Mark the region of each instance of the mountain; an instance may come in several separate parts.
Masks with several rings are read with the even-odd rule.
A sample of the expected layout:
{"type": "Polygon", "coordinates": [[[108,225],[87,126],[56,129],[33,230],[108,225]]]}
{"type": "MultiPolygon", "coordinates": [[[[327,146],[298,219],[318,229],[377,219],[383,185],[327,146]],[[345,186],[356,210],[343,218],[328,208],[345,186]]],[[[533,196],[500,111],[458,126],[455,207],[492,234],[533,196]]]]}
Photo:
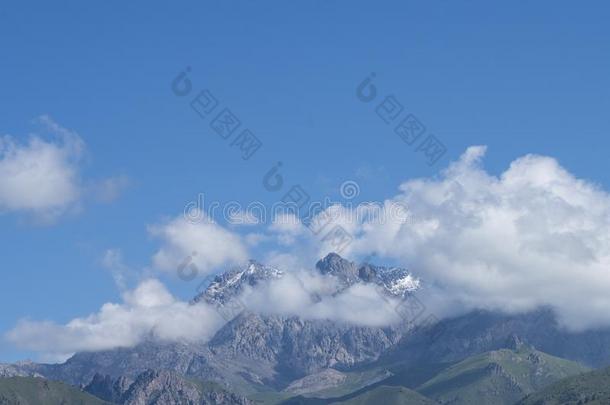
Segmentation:
{"type": "Polygon", "coordinates": [[[349,368],[356,364],[373,361],[399,341],[401,336],[400,331],[393,328],[373,328],[338,325],[330,321],[305,321],[295,317],[265,316],[244,312],[231,321],[206,345],[175,343],[145,342],[134,347],[76,354],[65,363],[57,365],[36,365],[30,367],[30,371],[77,385],[89,383],[96,373],[107,374],[113,377],[125,376],[133,378],[149,369],[174,371],[189,377],[204,380],[215,381],[232,390],[247,394],[270,388],[280,390],[286,387],[293,381],[328,368],[349,368]]]}
{"type": "MultiPolygon", "coordinates": [[[[286,277],[286,272],[252,261],[243,267],[232,269],[216,277],[202,293],[193,298],[192,306],[203,302],[233,311],[226,324],[207,342],[162,342],[151,339],[132,347],[76,354],[64,363],[51,365],[28,363],[0,366],[0,375],[39,375],[78,386],[90,385],[95,379],[103,398],[121,398],[127,388],[147,371],[168,372],[191,381],[206,381],[238,395],[272,403],[296,396],[322,399],[342,398],[353,393],[362,394],[381,385],[400,386],[415,390],[450,367],[473,357],[492,353],[502,359],[502,349],[517,350],[511,339],[522,339],[544,353],[596,367],[610,364],[610,331],[604,330],[575,333],[567,331],[558,325],[552,311],[544,309],[525,314],[508,315],[486,311],[476,311],[416,328],[405,324],[382,327],[367,327],[327,320],[309,320],[294,316],[284,316],[255,313],[242,306],[230,307],[246,289],[286,277]]],[[[331,294],[340,295],[351,286],[361,283],[373,284],[380,293],[399,299],[410,299],[421,287],[418,279],[406,269],[353,263],[335,254],[330,254],[316,263],[317,277],[328,277],[328,285],[337,287],[331,294]]],[[[487,356],[472,364],[487,364],[486,373],[476,375],[483,384],[493,384],[501,380],[500,371],[516,378],[524,394],[543,385],[536,377],[530,387],[515,376],[498,360],[499,370],[487,356]]],[[[168,379],[171,385],[163,389],[171,391],[171,386],[181,382],[168,379]]],[[[528,373],[538,370],[530,364],[528,373]]],[[[523,359],[523,365],[534,360],[530,359],[523,359]]]]}
{"type": "Polygon", "coordinates": [[[395,267],[383,267],[365,263],[358,265],[353,262],[349,261],[334,253],[330,253],[316,264],[316,269],[323,275],[329,275],[339,279],[341,287],[338,292],[357,283],[373,283],[379,286],[384,293],[390,296],[403,298],[420,288],[420,282],[406,269],[395,267]]]}
{"type": "MultiPolygon", "coordinates": [[[[420,283],[408,270],[397,267],[386,267],[376,266],[366,263],[359,265],[345,259],[335,253],[331,253],[316,263],[316,269],[321,275],[334,277],[339,283],[338,293],[357,283],[373,283],[381,287],[384,292],[390,296],[397,297],[404,297],[419,288],[420,283]]],[[[221,305],[225,304],[239,296],[247,286],[251,287],[283,277],[286,273],[281,270],[251,260],[247,265],[241,268],[233,269],[215,277],[206,289],[194,298],[193,302],[203,301],[214,304],[221,305]]]]}
{"type": "Polygon", "coordinates": [[[522,345],[515,350],[503,349],[474,356],[459,362],[443,370],[434,377],[417,388],[418,392],[443,404],[466,405],[476,403],[507,405],[513,404],[525,395],[536,391],[565,377],[582,373],[589,370],[577,363],[551,356],[533,349],[526,345],[522,345]]]}
{"type": "MultiPolygon", "coordinates": [[[[212,357],[224,365],[230,364],[238,366],[239,370],[230,370],[231,375],[239,374],[252,383],[282,390],[293,381],[329,368],[347,369],[357,364],[374,361],[383,353],[398,343],[405,331],[399,326],[391,326],[384,328],[358,326],[326,320],[305,320],[295,316],[286,316],[255,314],[246,310],[227,323],[208,344],[209,352],[208,360],[212,357]]],[[[367,264],[359,266],[335,254],[330,254],[316,264],[316,269],[321,276],[333,278],[339,286],[335,294],[339,294],[347,288],[357,283],[376,283],[386,295],[404,297],[419,287],[417,280],[406,269],[377,267],[367,264]]],[[[225,304],[236,297],[246,287],[283,277],[286,273],[251,261],[247,268],[217,277],[196,300],[225,304]]]]}
{"type": "Polygon", "coordinates": [[[508,314],[479,310],[449,319],[444,319],[437,327],[441,331],[432,335],[423,331],[416,331],[382,356],[384,361],[391,363],[398,358],[404,363],[415,364],[427,364],[452,363],[485,352],[506,348],[507,341],[512,336],[517,336],[543,352],[558,357],[578,362],[592,368],[610,366],[610,329],[591,330],[580,332],[572,332],[559,325],[552,310],[543,308],[538,310],[522,314],[508,314]]]}
{"type": "Polygon", "coordinates": [[[101,405],[105,404],[136,405],[169,405],[180,404],[197,405],[212,404],[235,405],[250,405],[254,403],[244,397],[229,392],[214,384],[189,380],[176,373],[165,371],[148,370],[132,380],[122,377],[115,380],[110,377],[97,374],[83,390],[62,383],[39,378],[23,377],[0,378],[0,405],[55,405],[60,404],[81,405],[101,405]]]}
{"type": "MultiPolygon", "coordinates": [[[[238,392],[246,394],[269,389],[282,390],[295,380],[328,368],[347,369],[357,364],[374,361],[399,342],[404,332],[399,325],[384,328],[358,326],[326,320],[304,320],[294,316],[263,315],[244,310],[224,325],[208,343],[167,343],[148,341],[133,347],[87,353],[78,353],[62,365],[41,365],[30,367],[29,371],[74,384],[87,384],[96,373],[107,374],[115,378],[121,376],[133,378],[149,369],[175,371],[188,377],[217,382],[238,392]]],[[[370,266],[359,266],[336,255],[329,255],[318,263],[317,270],[322,276],[335,277],[347,286],[367,280],[372,280],[382,286],[388,295],[405,295],[418,285],[405,269],[370,266]]],[[[236,298],[245,288],[282,277],[284,272],[251,261],[245,268],[230,271],[215,278],[206,290],[195,298],[193,305],[203,300],[222,306],[236,298]]]]}
{"type": "Polygon", "coordinates": [[[610,404],[610,368],[601,369],[568,378],[555,383],[535,393],[529,395],[517,403],[517,405],[580,405],[584,404],[591,405],[605,405],[610,404]]]}
{"type": "MultiPolygon", "coordinates": [[[[107,376],[119,388],[105,386],[106,394],[94,391],[106,399],[118,400],[130,383],[148,370],[173,372],[189,379],[216,382],[226,389],[242,395],[264,395],[269,391],[272,397],[284,397],[295,394],[281,391],[303,379],[299,392],[323,390],[338,394],[370,384],[386,376],[383,371],[367,374],[345,374],[349,377],[344,385],[335,386],[331,379],[323,384],[324,370],[348,371],[354,365],[373,362],[399,342],[403,334],[400,327],[363,327],[323,320],[305,320],[295,317],[256,314],[245,310],[232,319],[207,343],[172,343],[149,340],[134,347],[76,354],[63,364],[27,364],[10,366],[11,373],[35,374],[77,385],[87,385],[95,381],[100,386],[98,374],[107,376]],[[312,382],[320,372],[319,388],[312,382]]],[[[417,283],[407,270],[396,268],[387,268],[368,265],[359,266],[336,255],[331,255],[317,263],[316,270],[324,277],[333,277],[341,287],[336,293],[355,283],[375,282],[388,295],[403,296],[417,287],[417,283]]],[[[285,272],[251,261],[243,268],[231,270],[215,278],[203,293],[194,298],[193,306],[202,301],[220,306],[226,305],[247,287],[281,278],[285,272]]]]}
{"type": "Polygon", "coordinates": [[[41,378],[23,377],[10,377],[8,378],[0,378],[0,404],[5,405],[56,405],[60,404],[81,405],[110,405],[110,403],[101,400],[76,388],[60,382],[50,381],[41,378]]]}
{"type": "Polygon", "coordinates": [[[182,404],[215,404],[238,405],[249,405],[253,403],[246,398],[229,392],[214,384],[187,379],[176,372],[148,370],[131,381],[123,377],[114,380],[109,376],[96,375],[90,383],[85,387],[86,391],[98,397],[114,403],[123,405],[182,404]]]}
{"type": "MultiPolygon", "coordinates": [[[[566,377],[583,373],[589,369],[577,363],[554,357],[536,350],[514,336],[507,344],[510,348],[480,354],[452,364],[429,364],[401,369],[398,363],[385,371],[391,376],[347,394],[323,397],[316,395],[300,395],[282,403],[322,404],[343,403],[368,398],[372,401],[379,399],[383,404],[383,393],[389,395],[387,401],[395,399],[396,389],[401,388],[411,393],[415,392],[430,403],[458,405],[467,405],[475,403],[494,405],[512,405],[526,394],[534,392],[566,377]],[[392,394],[387,393],[389,387],[395,388],[392,394]]],[[[380,364],[371,364],[371,369],[377,368],[380,364]]]]}
{"type": "Polygon", "coordinates": [[[313,321],[303,320],[297,317],[265,316],[248,313],[244,313],[227,324],[209,343],[210,350],[215,357],[237,362],[242,365],[253,364],[251,371],[262,377],[259,382],[280,389],[287,385],[292,381],[327,368],[347,369],[357,364],[373,361],[399,341],[402,335],[400,330],[393,327],[381,328],[356,326],[328,321],[313,321]]]}
{"type": "Polygon", "coordinates": [[[269,281],[280,278],[285,274],[283,271],[272,267],[266,266],[255,261],[251,260],[245,267],[233,269],[215,277],[214,279],[203,292],[197,295],[192,301],[196,303],[202,301],[209,303],[221,305],[226,303],[235,298],[244,291],[245,286],[253,287],[260,283],[269,281]]]}

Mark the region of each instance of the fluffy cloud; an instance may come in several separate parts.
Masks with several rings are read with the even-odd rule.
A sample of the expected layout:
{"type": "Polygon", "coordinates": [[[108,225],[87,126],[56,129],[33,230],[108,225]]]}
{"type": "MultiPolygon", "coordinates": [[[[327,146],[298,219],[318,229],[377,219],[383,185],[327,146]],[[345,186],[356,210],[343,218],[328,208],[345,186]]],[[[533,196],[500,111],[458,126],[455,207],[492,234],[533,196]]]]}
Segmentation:
{"type": "Polygon", "coordinates": [[[572,175],[553,158],[531,155],[517,159],[499,176],[490,175],[481,166],[486,147],[471,147],[438,178],[410,180],[401,185],[399,194],[383,204],[397,202],[407,207],[409,219],[406,223],[371,221],[343,224],[355,237],[345,252],[353,256],[362,256],[374,251],[378,256],[394,259],[406,264],[427,281],[432,306],[458,308],[464,311],[475,307],[512,312],[529,311],[541,306],[554,308],[564,326],[575,330],[610,325],[610,247],[610,196],[597,186],[572,175]]]}
{"type": "Polygon", "coordinates": [[[201,274],[207,274],[224,266],[245,262],[248,258],[246,246],[239,235],[231,232],[206,217],[202,221],[192,222],[181,216],[162,224],[149,226],[149,233],[162,241],[162,245],[153,257],[153,266],[162,271],[173,272],[188,259],[201,274]]]}
{"type": "Polygon", "coordinates": [[[275,237],[277,242],[280,244],[289,246],[294,244],[299,237],[307,233],[307,229],[295,215],[290,213],[281,213],[274,217],[271,224],[268,229],[275,237]]]}
{"type": "MultiPolygon", "coordinates": [[[[52,222],[67,212],[77,210],[89,187],[84,186],[80,174],[80,165],[85,149],[85,144],[77,133],[62,127],[47,116],[42,116],[37,120],[49,136],[31,135],[27,141],[22,143],[8,135],[0,137],[0,212],[20,212],[32,215],[38,220],[44,222],[52,222]]],[[[106,180],[101,183],[103,195],[107,197],[112,189],[117,189],[113,183],[119,180],[106,180]]],[[[93,185],[92,190],[97,192],[98,187],[93,185]]]]}
{"type": "Polygon", "coordinates": [[[315,234],[301,224],[286,220],[276,221],[269,227],[268,234],[278,242],[265,258],[271,263],[299,268],[307,266],[333,249],[332,240],[325,239],[325,232],[338,224],[353,238],[341,254],[357,259],[375,252],[378,260],[390,260],[409,267],[423,279],[429,307],[438,309],[439,315],[479,308],[513,312],[529,311],[544,306],[553,308],[564,326],[575,330],[610,325],[610,237],[610,195],[597,185],[573,175],[551,157],[527,155],[513,161],[505,171],[497,176],[488,173],[481,165],[487,148],[476,146],[468,148],[458,161],[454,162],[437,177],[409,180],[402,184],[397,195],[375,205],[351,207],[333,205],[320,215],[320,223],[333,219],[322,231],[315,234]]]}
{"type": "MultiPolygon", "coordinates": [[[[171,295],[161,282],[155,279],[146,279],[132,290],[125,290],[122,295],[122,303],[105,303],[98,312],[85,317],[76,318],[63,325],[48,321],[21,320],[4,338],[18,347],[43,353],[44,358],[62,362],[76,352],[105,350],[123,347],[132,347],[148,339],[177,342],[206,343],[226,323],[226,319],[217,308],[204,302],[194,304],[178,300],[171,295]]],[[[306,319],[331,320],[365,326],[385,326],[401,321],[395,309],[398,301],[380,295],[372,285],[354,285],[337,295],[338,283],[333,276],[324,276],[307,271],[289,272],[280,279],[245,290],[238,299],[247,310],[263,314],[296,315],[306,319]]],[[[111,251],[106,257],[114,266],[119,259],[117,252],[111,251]]]]}
{"type": "Polygon", "coordinates": [[[136,289],[123,293],[123,302],[119,304],[113,303],[105,303],[98,312],[83,318],[77,318],[62,326],[52,322],[36,322],[28,320],[21,320],[14,329],[7,333],[6,338],[16,346],[46,353],[47,357],[58,358],[68,358],[73,352],[102,350],[120,347],[130,347],[148,338],[154,338],[167,341],[206,342],[225,322],[213,307],[203,304],[192,305],[175,299],[157,279],[144,280],[136,289]]]}
{"type": "MultiPolygon", "coordinates": [[[[366,242],[361,241],[362,236],[368,232],[372,232],[374,228],[380,226],[382,231],[376,237],[385,238],[398,231],[401,227],[409,225],[412,218],[407,206],[403,202],[396,200],[388,200],[380,202],[367,202],[356,205],[343,206],[337,203],[330,205],[312,219],[306,227],[294,214],[280,214],[275,216],[272,223],[267,229],[268,240],[273,240],[276,246],[274,250],[268,251],[265,257],[265,262],[284,268],[308,268],[319,259],[333,252],[356,259],[369,255],[372,251],[366,242]]],[[[384,243],[381,239],[376,243],[384,243]]]]}
{"type": "Polygon", "coordinates": [[[355,284],[337,294],[339,290],[338,280],[331,276],[325,276],[305,270],[288,272],[281,278],[253,289],[247,289],[240,298],[248,310],[259,313],[292,316],[298,316],[303,319],[324,320],[330,320],[364,326],[386,326],[401,321],[395,309],[400,301],[380,295],[376,288],[371,284],[355,284]]]}

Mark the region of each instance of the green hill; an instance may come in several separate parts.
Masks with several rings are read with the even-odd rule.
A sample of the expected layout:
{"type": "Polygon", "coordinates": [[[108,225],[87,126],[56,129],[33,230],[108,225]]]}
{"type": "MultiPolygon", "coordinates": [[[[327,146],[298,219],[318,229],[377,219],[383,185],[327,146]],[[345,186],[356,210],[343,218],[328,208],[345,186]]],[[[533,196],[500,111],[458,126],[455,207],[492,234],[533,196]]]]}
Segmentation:
{"type": "Polygon", "coordinates": [[[91,395],[81,391],[77,388],[58,382],[46,380],[41,378],[23,377],[11,377],[9,378],[0,378],[0,405],[109,405],[109,403],[98,399],[91,395]]]}
{"type": "Polygon", "coordinates": [[[438,403],[427,398],[416,392],[405,387],[387,386],[382,385],[368,391],[353,398],[344,401],[332,402],[337,404],[354,405],[380,404],[397,405],[433,405],[438,403]]]}
{"type": "Polygon", "coordinates": [[[455,405],[476,403],[483,404],[506,405],[513,404],[525,396],[566,377],[582,373],[590,370],[580,364],[543,353],[526,346],[523,346],[515,350],[505,349],[486,353],[468,358],[447,368],[417,388],[418,393],[443,403],[450,403],[455,405]]]}
{"type": "Polygon", "coordinates": [[[610,404],[610,368],[606,368],[571,377],[565,379],[550,385],[542,390],[530,395],[518,402],[518,405],[580,405],[584,404],[591,405],[603,405],[610,404]]]}
{"type": "Polygon", "coordinates": [[[416,392],[405,387],[379,385],[374,388],[349,395],[339,398],[330,399],[308,398],[302,396],[294,397],[280,403],[283,405],[329,405],[333,404],[354,405],[382,404],[395,405],[438,405],[437,402],[427,398],[416,392]]]}

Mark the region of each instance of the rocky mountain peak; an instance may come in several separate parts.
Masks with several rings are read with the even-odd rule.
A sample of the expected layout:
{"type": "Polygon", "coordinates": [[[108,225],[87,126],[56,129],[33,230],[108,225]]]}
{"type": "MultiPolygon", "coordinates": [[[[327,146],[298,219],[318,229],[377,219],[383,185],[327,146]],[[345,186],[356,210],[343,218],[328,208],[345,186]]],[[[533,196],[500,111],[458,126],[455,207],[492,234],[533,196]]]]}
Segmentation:
{"type": "Polygon", "coordinates": [[[335,253],[331,253],[317,262],[316,267],[319,272],[324,275],[331,275],[336,277],[348,286],[360,281],[361,280],[359,276],[358,269],[355,263],[343,258],[335,253]]]}
{"type": "Polygon", "coordinates": [[[365,282],[370,282],[374,281],[377,275],[377,273],[375,267],[367,263],[359,267],[358,272],[358,277],[365,282]]]}
{"type": "MultiPolygon", "coordinates": [[[[335,277],[339,282],[339,287],[336,293],[340,293],[347,288],[357,283],[373,283],[381,286],[388,295],[402,298],[420,287],[420,282],[405,269],[396,267],[382,267],[366,263],[359,266],[335,253],[331,253],[317,262],[316,269],[322,275],[335,277]]],[[[216,276],[203,292],[198,295],[192,301],[196,303],[202,301],[217,305],[223,305],[241,293],[247,285],[252,287],[260,283],[278,279],[284,276],[285,272],[276,268],[262,264],[251,259],[246,265],[229,270],[216,276]]]]}
{"type": "Polygon", "coordinates": [[[342,284],[344,289],[358,282],[370,283],[374,283],[382,287],[387,294],[398,297],[402,297],[420,288],[420,282],[417,278],[413,277],[409,271],[405,269],[397,267],[386,267],[376,266],[369,263],[365,263],[359,266],[335,253],[331,253],[316,263],[316,267],[321,274],[326,275],[331,275],[337,277],[342,284]]]}
{"type": "Polygon", "coordinates": [[[235,268],[216,276],[206,289],[200,294],[194,298],[194,302],[203,301],[214,304],[224,304],[234,297],[240,294],[246,286],[254,286],[261,282],[267,281],[279,278],[283,276],[284,272],[276,268],[264,265],[254,260],[250,260],[245,266],[235,268]]]}

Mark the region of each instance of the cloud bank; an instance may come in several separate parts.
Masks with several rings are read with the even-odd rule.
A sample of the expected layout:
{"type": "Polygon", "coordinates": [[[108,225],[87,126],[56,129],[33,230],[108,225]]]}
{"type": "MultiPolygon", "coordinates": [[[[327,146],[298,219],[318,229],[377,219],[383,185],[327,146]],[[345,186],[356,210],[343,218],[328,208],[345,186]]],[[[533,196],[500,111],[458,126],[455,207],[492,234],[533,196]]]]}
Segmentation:
{"type": "Polygon", "coordinates": [[[192,305],[174,298],[160,281],[152,278],[144,281],[133,290],[123,293],[123,303],[105,303],[98,312],[82,318],[76,318],[64,325],[48,322],[21,320],[14,329],[7,333],[6,338],[17,346],[44,353],[49,357],[66,359],[75,352],[103,350],[121,347],[130,347],[150,338],[166,341],[206,342],[225,322],[213,307],[203,304],[192,305]]]}
{"type": "MultiPolygon", "coordinates": [[[[374,252],[381,260],[385,258],[399,261],[423,279],[430,295],[428,304],[444,314],[451,314],[446,308],[459,308],[462,312],[477,308],[514,312],[530,311],[542,306],[554,308],[563,326],[575,330],[610,326],[610,226],[610,195],[598,186],[571,174],[551,157],[528,155],[517,159],[498,177],[483,170],[482,162],[486,147],[471,147],[438,178],[409,180],[401,185],[399,194],[385,201],[385,206],[395,201],[406,207],[410,219],[407,223],[374,221],[342,222],[343,226],[354,236],[354,240],[346,249],[345,255],[356,259],[374,252]]],[[[296,240],[294,246],[305,244],[321,246],[309,233],[304,240],[296,240]]],[[[347,217],[347,208],[335,205],[334,210],[345,211],[339,218],[347,217]]]]}
{"type": "Polygon", "coordinates": [[[254,288],[247,289],[240,298],[244,305],[249,310],[257,313],[290,316],[297,316],[309,320],[329,320],[362,326],[383,327],[402,321],[394,308],[399,304],[399,300],[381,295],[373,284],[355,284],[337,294],[340,288],[338,281],[335,277],[322,275],[308,271],[288,272],[281,278],[254,288]]]}
{"type": "MultiPolygon", "coordinates": [[[[9,342],[19,347],[38,352],[44,353],[44,358],[62,362],[76,352],[105,350],[123,347],[132,347],[148,339],[177,342],[206,343],[228,321],[227,312],[204,302],[192,303],[178,300],[170,294],[164,285],[157,279],[146,279],[132,290],[126,290],[122,295],[122,303],[105,303],[97,313],[74,319],[63,325],[48,321],[21,320],[5,337],[9,342]]],[[[333,294],[337,288],[335,277],[316,275],[307,271],[293,274],[287,274],[282,278],[255,288],[247,288],[239,297],[238,312],[232,313],[232,318],[244,309],[257,313],[300,317],[312,320],[330,320],[364,326],[384,326],[399,322],[400,318],[394,308],[399,303],[396,299],[382,298],[372,285],[355,285],[337,295],[333,294]]]]}

